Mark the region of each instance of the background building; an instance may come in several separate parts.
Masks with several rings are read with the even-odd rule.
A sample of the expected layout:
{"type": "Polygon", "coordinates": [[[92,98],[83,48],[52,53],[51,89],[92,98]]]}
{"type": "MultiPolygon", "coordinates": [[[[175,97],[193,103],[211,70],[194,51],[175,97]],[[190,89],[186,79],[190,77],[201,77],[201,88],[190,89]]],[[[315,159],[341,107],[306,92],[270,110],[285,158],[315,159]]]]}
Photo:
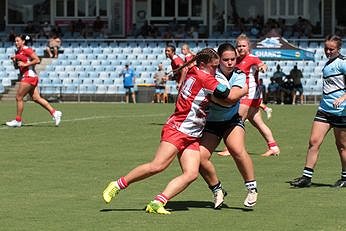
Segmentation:
{"type": "Polygon", "coordinates": [[[311,23],[311,33],[307,36],[322,37],[327,34],[336,32],[341,33],[345,32],[346,22],[343,13],[346,7],[342,0],[30,0],[0,0],[0,9],[0,30],[9,30],[13,27],[24,27],[29,21],[37,25],[48,22],[52,25],[57,24],[68,30],[71,22],[80,19],[90,26],[98,15],[104,23],[107,34],[112,37],[124,37],[136,35],[145,22],[158,28],[159,32],[163,33],[177,25],[190,25],[198,32],[201,37],[230,36],[242,30],[251,30],[256,35],[256,28],[264,25],[269,21],[274,20],[284,24],[284,36],[296,36],[293,32],[299,17],[311,23]]]}

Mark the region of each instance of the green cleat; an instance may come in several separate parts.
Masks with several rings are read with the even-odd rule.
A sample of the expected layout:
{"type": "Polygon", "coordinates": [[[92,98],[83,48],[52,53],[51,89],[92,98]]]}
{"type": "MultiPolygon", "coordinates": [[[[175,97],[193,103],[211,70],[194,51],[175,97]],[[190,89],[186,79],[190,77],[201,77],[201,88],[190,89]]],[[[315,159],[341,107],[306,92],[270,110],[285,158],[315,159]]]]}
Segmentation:
{"type": "Polygon", "coordinates": [[[107,204],[110,203],[113,198],[117,196],[120,191],[120,187],[119,189],[117,182],[115,181],[110,182],[109,184],[103,192],[103,198],[104,200],[107,204]]]}
{"type": "Polygon", "coordinates": [[[144,210],[148,213],[162,214],[164,215],[171,214],[171,212],[170,212],[165,209],[163,204],[157,201],[152,201],[146,206],[146,210],[144,210]]]}

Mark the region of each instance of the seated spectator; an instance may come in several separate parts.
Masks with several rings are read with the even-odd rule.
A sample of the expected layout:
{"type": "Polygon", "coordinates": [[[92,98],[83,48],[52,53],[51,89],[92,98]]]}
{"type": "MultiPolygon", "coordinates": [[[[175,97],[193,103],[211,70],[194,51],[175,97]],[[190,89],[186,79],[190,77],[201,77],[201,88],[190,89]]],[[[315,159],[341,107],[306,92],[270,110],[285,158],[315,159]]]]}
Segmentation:
{"type": "Polygon", "coordinates": [[[281,87],[281,104],[291,104],[292,102],[292,97],[294,90],[294,84],[292,78],[289,76],[287,76],[284,80],[284,82],[282,86],[281,87]]]}
{"type": "Polygon", "coordinates": [[[74,24],[75,30],[73,31],[79,32],[81,37],[86,38],[87,36],[87,30],[86,25],[81,19],[77,19],[79,20],[75,23],[75,26],[74,24]]]}
{"type": "Polygon", "coordinates": [[[11,31],[9,32],[8,39],[9,42],[15,42],[15,38],[17,34],[15,30],[15,27],[12,27],[11,31]]]}
{"type": "Polygon", "coordinates": [[[277,84],[275,80],[272,76],[270,79],[271,82],[268,84],[267,88],[267,92],[266,99],[267,103],[281,103],[280,98],[280,87],[278,83],[277,84]]]}
{"type": "Polygon", "coordinates": [[[104,22],[100,19],[100,15],[99,17],[98,15],[93,23],[93,34],[94,32],[96,36],[99,36],[104,37],[104,22]]]}
{"type": "Polygon", "coordinates": [[[47,39],[51,37],[51,33],[52,29],[51,25],[46,21],[43,25],[41,29],[39,37],[43,36],[47,38],[47,39]]]}
{"type": "Polygon", "coordinates": [[[38,38],[39,34],[39,27],[38,29],[32,21],[28,21],[26,27],[24,29],[24,33],[31,36],[31,37],[35,39],[38,38]]]}
{"type": "Polygon", "coordinates": [[[195,28],[196,27],[191,26],[193,27],[190,27],[190,31],[188,31],[186,35],[187,35],[187,38],[196,39],[198,39],[199,35],[195,28]]]}
{"type": "Polygon", "coordinates": [[[56,58],[58,57],[59,49],[61,46],[61,40],[57,35],[53,35],[48,41],[47,45],[46,50],[47,53],[50,58],[56,58]]]}
{"type": "Polygon", "coordinates": [[[145,19],[144,23],[136,34],[135,37],[136,39],[138,36],[142,36],[143,38],[147,38],[149,35],[150,27],[147,19],[146,21],[145,19]]]}
{"type": "Polygon", "coordinates": [[[56,24],[52,27],[52,34],[54,34],[61,38],[61,37],[65,36],[64,35],[61,28],[58,23],[54,23],[56,24]]]}

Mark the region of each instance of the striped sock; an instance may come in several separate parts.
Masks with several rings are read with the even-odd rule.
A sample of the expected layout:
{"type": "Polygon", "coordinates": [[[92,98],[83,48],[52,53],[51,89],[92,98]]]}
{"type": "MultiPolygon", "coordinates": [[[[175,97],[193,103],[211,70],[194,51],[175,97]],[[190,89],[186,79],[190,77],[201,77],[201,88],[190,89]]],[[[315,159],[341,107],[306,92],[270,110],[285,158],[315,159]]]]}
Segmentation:
{"type": "Polygon", "coordinates": [[[222,189],[222,185],[220,181],[215,185],[213,186],[209,186],[209,188],[213,193],[217,191],[222,189]]]}
{"type": "Polygon", "coordinates": [[[162,193],[160,194],[158,194],[154,199],[154,200],[159,202],[163,204],[164,205],[166,205],[167,201],[168,203],[168,198],[162,193]]]}
{"type": "Polygon", "coordinates": [[[257,184],[256,180],[251,180],[253,181],[246,181],[245,183],[245,187],[248,188],[246,189],[250,191],[255,190],[257,193],[257,184]]]}
{"type": "Polygon", "coordinates": [[[271,141],[273,142],[268,142],[267,144],[269,149],[273,147],[277,147],[277,145],[276,141],[271,141]]]}
{"type": "Polygon", "coordinates": [[[346,170],[342,170],[341,175],[341,179],[344,181],[346,181],[346,170]]]}
{"type": "Polygon", "coordinates": [[[126,181],[124,177],[122,177],[118,179],[117,182],[118,185],[120,189],[124,189],[128,187],[128,183],[126,181]]]}
{"type": "Polygon", "coordinates": [[[314,170],[312,168],[304,167],[303,174],[303,176],[311,179],[313,175],[314,170]]]}

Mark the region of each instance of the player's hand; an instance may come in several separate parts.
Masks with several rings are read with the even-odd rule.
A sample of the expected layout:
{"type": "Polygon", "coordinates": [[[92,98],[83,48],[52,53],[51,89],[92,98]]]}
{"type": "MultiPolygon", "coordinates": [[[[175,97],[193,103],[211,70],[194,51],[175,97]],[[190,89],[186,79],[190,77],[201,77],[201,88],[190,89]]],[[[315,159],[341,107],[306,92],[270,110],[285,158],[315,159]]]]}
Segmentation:
{"type": "Polygon", "coordinates": [[[333,107],[336,108],[338,108],[344,101],[344,97],[341,97],[337,99],[333,102],[333,107]]]}

